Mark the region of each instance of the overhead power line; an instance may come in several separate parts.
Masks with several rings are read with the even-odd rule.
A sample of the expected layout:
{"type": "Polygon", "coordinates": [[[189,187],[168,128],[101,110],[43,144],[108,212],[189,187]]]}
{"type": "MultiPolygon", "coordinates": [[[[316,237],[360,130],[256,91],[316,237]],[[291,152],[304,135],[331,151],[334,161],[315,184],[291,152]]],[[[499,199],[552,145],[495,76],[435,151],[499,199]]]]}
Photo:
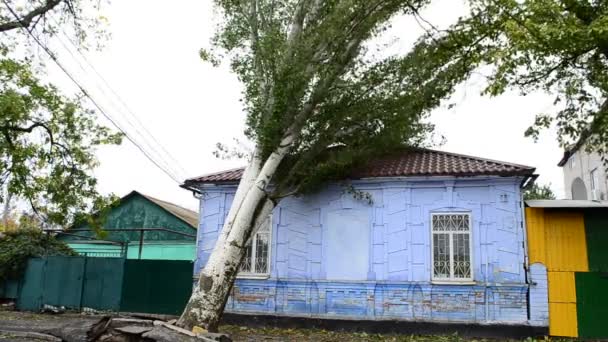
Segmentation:
{"type": "MultiPolygon", "coordinates": [[[[143,141],[143,145],[147,146],[159,160],[156,161],[172,173],[175,178],[182,179],[186,177],[180,177],[178,172],[171,167],[172,164],[166,161],[162,153],[159,153],[152,143],[149,142],[145,135],[140,132],[137,125],[132,122],[127,115],[121,115],[126,120],[127,124],[131,126],[143,141]]],[[[155,138],[136,117],[135,114],[131,113],[135,120],[140,123],[141,128],[147,132],[161,149],[165,151],[165,155],[172,159],[174,164],[179,166],[179,164],[173,157],[155,138]]],[[[57,39],[74,60],[79,67],[83,72],[86,78],[89,76],[87,71],[80,61],[64,43],[60,38],[56,36],[57,39]]],[[[108,97],[103,88],[97,84],[94,84],[104,97],[108,98],[108,97]]],[[[180,166],[183,175],[187,175],[187,172],[180,166]]],[[[118,110],[115,112],[120,115],[122,111],[118,110]]],[[[110,99],[110,104],[114,105],[112,99],[110,99]]],[[[92,68],[92,63],[88,65],[92,68]]],[[[121,128],[126,131],[125,127],[121,128]]],[[[135,139],[134,135],[130,136],[135,139]]],[[[73,43],[71,43],[72,47],[73,43]]]]}
{"type": "MultiPolygon", "coordinates": [[[[147,128],[141,121],[138,116],[130,107],[122,97],[113,88],[106,79],[71,40],[64,29],[60,28],[60,32],[76,52],[93,72],[102,82],[105,86],[124,108],[129,115],[135,120],[136,124],[134,124],[125,116],[126,119],[143,138],[146,139],[146,135],[139,132],[136,123],[158,147],[159,146],[164,155],[170,159],[172,163],[176,165],[183,174],[187,175],[188,173],[180,163],[157,139],[147,128]]],[[[57,37],[56,38],[64,48],[77,62],[83,71],[86,73],[86,71],[78,61],[76,56],[72,52],[70,48],[65,44],[61,38],[57,37]]],[[[51,19],[59,28],[60,26],[52,17],[51,19]]],[[[103,92],[103,91],[99,86],[98,89],[103,92]]],[[[153,145],[148,143],[149,147],[153,145]]]]}
{"type": "Polygon", "coordinates": [[[61,70],[66,75],[103,115],[107,119],[122,133],[123,133],[128,140],[135,145],[138,150],[143,153],[145,157],[164,173],[177,183],[181,185],[181,181],[152,157],[137,141],[121,127],[111,115],[105,111],[105,110],[67,69],[62,64],[51,50],[34,35],[32,31],[21,23],[19,15],[14,10],[6,0],[1,0],[10,12],[21,25],[21,28],[25,30],[30,37],[46,52],[53,61],[61,70]]]}

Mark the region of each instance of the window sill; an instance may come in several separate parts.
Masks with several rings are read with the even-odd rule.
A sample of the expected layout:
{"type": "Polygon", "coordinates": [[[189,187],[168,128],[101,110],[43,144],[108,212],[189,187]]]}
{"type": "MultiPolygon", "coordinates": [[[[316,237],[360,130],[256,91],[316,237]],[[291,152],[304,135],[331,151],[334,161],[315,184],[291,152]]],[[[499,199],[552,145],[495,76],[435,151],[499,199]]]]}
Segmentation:
{"type": "Polygon", "coordinates": [[[266,279],[270,278],[270,275],[268,274],[258,274],[246,273],[244,274],[238,274],[236,278],[239,279],[266,279]]]}
{"type": "Polygon", "coordinates": [[[431,284],[436,285],[474,285],[478,284],[476,282],[471,280],[467,281],[446,280],[433,280],[432,279],[431,284]]]}

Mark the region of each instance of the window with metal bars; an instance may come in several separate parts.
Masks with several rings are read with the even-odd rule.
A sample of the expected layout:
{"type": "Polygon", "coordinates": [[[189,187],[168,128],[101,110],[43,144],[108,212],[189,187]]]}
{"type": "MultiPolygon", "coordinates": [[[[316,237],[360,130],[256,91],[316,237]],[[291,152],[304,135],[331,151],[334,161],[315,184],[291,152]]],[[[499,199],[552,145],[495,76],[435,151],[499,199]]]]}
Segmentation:
{"type": "Polygon", "coordinates": [[[433,213],[431,218],[432,242],[432,260],[433,270],[432,279],[435,281],[473,281],[471,256],[472,252],[471,243],[471,216],[467,213],[433,213]]]}
{"type": "Polygon", "coordinates": [[[270,253],[271,227],[271,222],[270,217],[262,225],[250,240],[246,248],[245,255],[242,263],[241,263],[239,275],[244,276],[252,275],[254,276],[267,275],[270,270],[270,253]]]}

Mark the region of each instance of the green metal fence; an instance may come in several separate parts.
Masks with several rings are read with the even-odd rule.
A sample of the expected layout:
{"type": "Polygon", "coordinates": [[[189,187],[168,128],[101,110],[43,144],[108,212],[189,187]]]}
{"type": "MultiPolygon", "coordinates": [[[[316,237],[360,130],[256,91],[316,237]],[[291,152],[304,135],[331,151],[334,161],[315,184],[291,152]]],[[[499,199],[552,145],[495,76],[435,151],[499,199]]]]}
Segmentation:
{"type": "Polygon", "coordinates": [[[18,285],[17,306],[19,310],[37,311],[47,305],[77,310],[85,309],[162,314],[179,314],[183,309],[191,293],[192,287],[192,261],[142,260],[129,260],[122,258],[77,257],[51,256],[43,258],[29,259],[25,273],[18,285]]]}
{"type": "Polygon", "coordinates": [[[585,226],[589,271],[594,272],[608,272],[608,250],[606,247],[606,243],[608,240],[608,212],[604,210],[588,210],[585,214],[585,226]]]}
{"type": "Polygon", "coordinates": [[[29,259],[24,275],[20,283],[20,288],[17,303],[17,307],[22,310],[37,311],[42,307],[42,295],[44,287],[44,272],[46,261],[45,259],[37,258],[29,259]]]}
{"type": "Polygon", "coordinates": [[[578,324],[578,333],[579,337],[587,339],[608,339],[608,325],[606,324],[608,317],[608,297],[605,292],[608,288],[608,273],[592,272],[578,272],[575,274],[576,284],[577,310],[578,324]]]}
{"type": "Polygon", "coordinates": [[[122,285],[124,281],[124,269],[125,259],[92,257],[86,259],[86,264],[83,284],[81,307],[99,310],[106,310],[119,311],[121,302],[122,290],[122,285]]]}
{"type": "Polygon", "coordinates": [[[193,266],[191,262],[171,260],[135,260],[127,259],[125,263],[125,267],[123,287],[123,300],[121,306],[121,311],[132,312],[141,312],[176,315],[182,312],[192,292],[192,280],[193,266]]]}
{"type": "Polygon", "coordinates": [[[9,280],[10,281],[0,282],[0,298],[15,299],[18,297],[19,291],[19,281],[9,280]]]}

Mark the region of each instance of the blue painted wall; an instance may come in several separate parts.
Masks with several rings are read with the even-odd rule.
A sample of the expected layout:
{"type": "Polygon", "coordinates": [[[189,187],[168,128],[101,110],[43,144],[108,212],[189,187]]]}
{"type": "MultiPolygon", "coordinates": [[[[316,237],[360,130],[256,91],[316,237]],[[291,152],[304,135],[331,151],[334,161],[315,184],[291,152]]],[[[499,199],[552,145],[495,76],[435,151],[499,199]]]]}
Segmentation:
{"type": "Polygon", "coordinates": [[[541,263],[532,263],[530,267],[529,277],[530,283],[529,305],[530,309],[530,324],[537,326],[549,326],[548,281],[547,268],[541,263]]]}
{"type": "MultiPolygon", "coordinates": [[[[226,308],[230,312],[267,313],[280,315],[380,319],[389,318],[393,319],[468,322],[474,323],[491,322],[525,323],[528,319],[526,296],[528,287],[525,282],[522,217],[519,185],[521,178],[424,178],[383,181],[354,181],[355,188],[372,193],[373,204],[356,200],[337,186],[330,186],[315,195],[284,199],[273,213],[272,227],[271,273],[268,279],[238,279],[226,308]],[[432,212],[457,211],[469,212],[472,218],[473,270],[474,283],[466,285],[436,284],[431,283],[431,247],[430,218],[432,212]]],[[[231,186],[203,187],[197,245],[196,275],[209,257],[233,198],[235,187],[231,186]]]]}

